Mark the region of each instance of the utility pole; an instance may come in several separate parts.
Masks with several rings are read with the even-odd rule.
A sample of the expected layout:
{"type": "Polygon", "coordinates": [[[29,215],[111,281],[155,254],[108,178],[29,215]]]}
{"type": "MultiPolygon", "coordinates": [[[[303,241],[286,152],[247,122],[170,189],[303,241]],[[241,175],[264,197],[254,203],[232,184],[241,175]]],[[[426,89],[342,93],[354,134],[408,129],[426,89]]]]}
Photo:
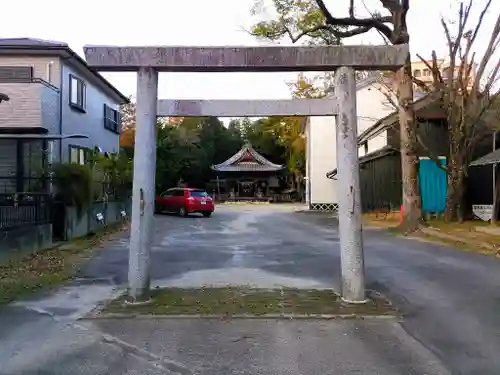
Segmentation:
{"type": "Polygon", "coordinates": [[[153,236],[155,185],[156,155],[157,86],[158,82],[158,71],[148,67],[141,67],[137,73],[136,131],[135,136],[135,141],[133,177],[132,219],[130,240],[128,280],[129,284],[128,294],[132,303],[140,303],[149,300],[150,278],[150,255],[153,236]]]}
{"type": "Polygon", "coordinates": [[[335,87],[338,106],[338,114],[336,118],[337,160],[338,177],[339,221],[342,283],[342,300],[351,303],[366,303],[363,245],[362,236],[361,207],[357,137],[357,114],[355,69],[340,66],[335,73],[335,87]]]}

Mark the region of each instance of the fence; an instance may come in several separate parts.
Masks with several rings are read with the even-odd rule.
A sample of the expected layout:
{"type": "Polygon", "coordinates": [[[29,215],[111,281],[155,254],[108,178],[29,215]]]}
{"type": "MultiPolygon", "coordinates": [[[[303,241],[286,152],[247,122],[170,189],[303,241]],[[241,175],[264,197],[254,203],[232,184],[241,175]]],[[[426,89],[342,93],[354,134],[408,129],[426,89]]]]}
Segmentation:
{"type": "Polygon", "coordinates": [[[49,223],[51,220],[51,200],[49,194],[26,193],[4,194],[0,194],[0,229],[10,229],[30,225],[36,225],[49,223]]]}

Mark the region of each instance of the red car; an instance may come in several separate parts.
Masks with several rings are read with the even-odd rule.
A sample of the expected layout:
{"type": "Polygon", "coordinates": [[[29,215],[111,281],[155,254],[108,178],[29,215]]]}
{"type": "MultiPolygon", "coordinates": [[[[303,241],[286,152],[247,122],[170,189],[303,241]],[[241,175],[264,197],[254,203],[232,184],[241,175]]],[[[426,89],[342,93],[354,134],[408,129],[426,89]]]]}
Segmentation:
{"type": "Polygon", "coordinates": [[[191,213],[200,213],[205,217],[210,217],[216,207],[211,197],[209,197],[206,191],[200,189],[186,188],[172,188],[161,194],[155,198],[155,212],[166,212],[177,213],[182,216],[186,216],[191,213]]]}

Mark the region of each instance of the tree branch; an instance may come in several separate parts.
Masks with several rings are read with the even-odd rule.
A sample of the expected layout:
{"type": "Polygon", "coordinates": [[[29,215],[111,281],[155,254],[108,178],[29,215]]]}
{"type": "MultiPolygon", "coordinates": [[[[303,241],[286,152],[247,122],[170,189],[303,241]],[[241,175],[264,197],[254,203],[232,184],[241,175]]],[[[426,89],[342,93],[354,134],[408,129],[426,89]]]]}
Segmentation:
{"type": "MultiPolygon", "coordinates": [[[[332,15],[326,6],[323,0],[315,0],[324,17],[325,17],[326,23],[332,26],[348,26],[362,28],[366,28],[365,32],[373,28],[377,29],[385,36],[390,40],[393,40],[393,31],[384,23],[389,23],[392,21],[392,17],[388,16],[384,17],[361,19],[356,18],[351,16],[346,18],[337,18],[332,15]]],[[[359,32],[352,35],[358,35],[362,32],[359,32]]]]}
{"type": "Polygon", "coordinates": [[[472,44],[475,40],[478,34],[480,27],[482,24],[484,17],[488,10],[491,4],[492,0],[488,0],[487,4],[486,4],[481,13],[478,20],[477,25],[471,37],[471,42],[472,44]]]}
{"type": "Polygon", "coordinates": [[[296,43],[298,41],[302,38],[309,35],[309,34],[323,30],[326,30],[331,31],[332,27],[328,25],[319,25],[306,30],[305,30],[294,36],[289,28],[285,26],[283,31],[286,33],[292,42],[292,43],[296,43]]]}
{"type": "Polygon", "coordinates": [[[431,72],[433,75],[433,82],[436,87],[440,89],[442,88],[442,84],[444,83],[443,78],[440,71],[438,66],[437,65],[437,56],[435,51],[432,51],[432,65],[425,59],[419,54],[417,54],[417,56],[425,65],[431,72]]]}
{"type": "Polygon", "coordinates": [[[367,32],[372,28],[366,27],[359,27],[357,28],[345,31],[338,31],[336,30],[332,31],[335,36],[339,38],[346,38],[362,34],[367,32]]]}
{"type": "Polygon", "coordinates": [[[433,160],[436,164],[436,165],[447,173],[448,173],[448,168],[440,162],[438,155],[437,155],[426,145],[418,131],[416,133],[416,137],[419,144],[422,147],[432,161],[433,160]]]}
{"type": "MultiPolygon", "coordinates": [[[[373,18],[377,17],[375,15],[369,8],[366,4],[365,0],[361,0],[362,3],[365,9],[370,15],[373,18]]],[[[389,43],[388,39],[385,36],[385,35],[378,30],[376,30],[377,32],[381,37],[385,45],[388,45],[389,43]]]]}
{"type": "MultiPolygon", "coordinates": [[[[277,39],[283,36],[283,35],[287,35],[294,44],[304,37],[311,36],[310,34],[323,30],[328,31],[335,35],[336,35],[336,29],[335,31],[331,25],[322,24],[324,25],[318,25],[302,31],[296,35],[293,35],[292,31],[288,27],[284,26],[279,30],[273,33],[267,33],[266,38],[273,39],[277,39]]],[[[262,37],[262,35],[255,33],[251,31],[246,31],[251,35],[255,37],[262,37]]],[[[320,36],[325,42],[327,41],[320,36]]],[[[336,36],[339,38],[342,36],[336,36]]]]}
{"type": "Polygon", "coordinates": [[[473,86],[472,92],[478,92],[480,82],[487,66],[498,45],[498,39],[500,32],[500,15],[499,15],[492,30],[492,34],[488,43],[488,45],[481,61],[479,65],[473,86]]]}

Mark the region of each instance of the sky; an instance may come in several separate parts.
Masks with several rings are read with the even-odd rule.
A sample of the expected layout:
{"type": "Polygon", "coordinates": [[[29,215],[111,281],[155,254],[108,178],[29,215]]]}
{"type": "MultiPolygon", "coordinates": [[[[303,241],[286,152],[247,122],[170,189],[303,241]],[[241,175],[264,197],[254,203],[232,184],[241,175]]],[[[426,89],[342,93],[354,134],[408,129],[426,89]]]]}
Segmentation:
{"type": "MultiPolygon", "coordinates": [[[[78,53],[83,55],[83,46],[87,44],[130,45],[180,45],[203,46],[252,45],[267,44],[259,41],[245,31],[257,20],[250,11],[255,0],[143,0],[139,1],[123,0],[86,0],[73,5],[64,0],[17,0],[4,3],[0,15],[0,38],[28,37],[66,42],[78,53]]],[[[161,73],[159,80],[159,97],[165,99],[280,99],[291,97],[286,82],[294,81],[295,73],[161,73]]],[[[418,53],[425,57],[430,56],[432,49],[436,49],[439,55],[445,55],[444,37],[439,21],[442,14],[447,18],[454,18],[457,0],[413,0],[408,17],[411,39],[410,47],[413,54],[418,53]]],[[[126,95],[135,95],[136,87],[135,73],[103,73],[105,77],[126,95]]],[[[484,26],[484,36],[477,45],[478,53],[485,49],[488,33],[493,24],[493,19],[500,11],[500,1],[494,0],[484,26]]],[[[345,44],[382,44],[381,38],[376,32],[347,40],[345,44]]],[[[334,16],[347,16],[348,0],[326,0],[334,16]]],[[[359,15],[367,14],[366,9],[375,10],[380,9],[379,0],[356,0],[358,4],[356,10],[359,15]]],[[[481,5],[487,0],[474,0],[475,17],[481,9],[481,5]]]]}

